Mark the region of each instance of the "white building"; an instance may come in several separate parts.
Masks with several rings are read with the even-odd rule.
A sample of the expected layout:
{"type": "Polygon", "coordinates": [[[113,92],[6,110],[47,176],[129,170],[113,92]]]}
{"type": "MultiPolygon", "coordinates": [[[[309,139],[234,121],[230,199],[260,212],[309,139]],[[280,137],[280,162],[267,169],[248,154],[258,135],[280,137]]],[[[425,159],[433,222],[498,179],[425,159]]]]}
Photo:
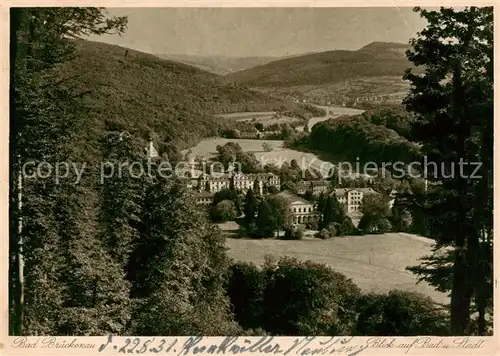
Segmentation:
{"type": "Polygon", "coordinates": [[[211,204],[213,199],[213,194],[210,193],[205,191],[201,191],[203,192],[195,192],[195,200],[197,205],[200,205],[207,206],[211,204]]]}
{"type": "Polygon", "coordinates": [[[249,176],[251,175],[247,175],[240,173],[233,175],[234,188],[241,191],[245,193],[250,189],[253,189],[257,191],[261,194],[262,194],[263,190],[263,183],[261,180],[257,180],[257,178],[251,179],[254,178],[249,176]]]}
{"type": "Polygon", "coordinates": [[[339,188],[334,190],[333,194],[334,194],[340,203],[345,205],[348,213],[356,212],[360,211],[361,206],[364,196],[369,195],[381,195],[371,188],[339,188]]]}
{"type": "Polygon", "coordinates": [[[278,194],[278,195],[286,200],[288,204],[290,215],[291,223],[295,225],[298,224],[305,224],[311,222],[318,221],[320,217],[318,213],[314,208],[314,203],[310,202],[291,193],[287,191],[285,191],[278,194]]]}
{"type": "Polygon", "coordinates": [[[316,180],[312,181],[301,181],[297,183],[295,189],[298,195],[299,194],[304,194],[309,191],[314,195],[317,196],[321,194],[322,193],[327,193],[329,189],[329,182],[324,180],[316,180]]]}
{"type": "Polygon", "coordinates": [[[232,174],[227,174],[217,177],[204,174],[200,175],[198,184],[199,190],[204,190],[211,193],[215,193],[225,189],[230,189],[232,184],[235,189],[245,193],[250,189],[255,189],[259,194],[263,194],[265,187],[275,187],[279,192],[280,188],[280,177],[274,174],[270,173],[247,174],[237,173],[230,173],[232,174]]]}
{"type": "Polygon", "coordinates": [[[229,175],[217,176],[212,176],[205,174],[199,175],[199,184],[198,186],[200,191],[206,191],[213,194],[220,191],[225,189],[229,189],[231,181],[229,175]]]}

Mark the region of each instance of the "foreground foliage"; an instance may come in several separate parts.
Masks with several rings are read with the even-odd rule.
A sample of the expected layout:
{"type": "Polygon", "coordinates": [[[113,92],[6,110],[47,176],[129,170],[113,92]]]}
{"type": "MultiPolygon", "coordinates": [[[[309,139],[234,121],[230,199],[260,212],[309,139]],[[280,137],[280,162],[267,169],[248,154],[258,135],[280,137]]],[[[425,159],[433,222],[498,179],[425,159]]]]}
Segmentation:
{"type": "Polygon", "coordinates": [[[412,137],[422,144],[422,150],[429,162],[435,162],[440,169],[429,167],[427,179],[438,184],[434,185],[426,192],[408,198],[409,204],[414,211],[419,211],[428,218],[425,226],[429,236],[437,240],[437,249],[446,247],[447,258],[432,256],[419,267],[412,269],[424,279],[451,293],[451,321],[452,331],[454,335],[473,334],[483,335],[488,332],[487,320],[492,308],[493,286],[492,282],[493,264],[492,240],[493,235],[493,41],[493,9],[471,7],[458,11],[444,7],[437,11],[430,11],[417,8],[417,12],[428,21],[428,25],[412,42],[414,49],[407,53],[408,57],[415,65],[425,69],[424,75],[408,71],[405,78],[411,82],[411,91],[405,101],[407,109],[415,114],[417,119],[412,126],[412,137]],[[477,321],[470,318],[477,310],[477,321]]]}
{"type": "Polygon", "coordinates": [[[449,335],[449,319],[444,310],[429,298],[419,294],[394,290],[386,294],[363,294],[353,282],[341,274],[324,265],[308,261],[302,262],[286,257],[276,261],[269,260],[260,268],[250,263],[236,263],[231,266],[227,290],[233,307],[235,318],[242,327],[250,331],[260,330],[259,335],[382,335],[404,336],[427,335],[449,335]]]}

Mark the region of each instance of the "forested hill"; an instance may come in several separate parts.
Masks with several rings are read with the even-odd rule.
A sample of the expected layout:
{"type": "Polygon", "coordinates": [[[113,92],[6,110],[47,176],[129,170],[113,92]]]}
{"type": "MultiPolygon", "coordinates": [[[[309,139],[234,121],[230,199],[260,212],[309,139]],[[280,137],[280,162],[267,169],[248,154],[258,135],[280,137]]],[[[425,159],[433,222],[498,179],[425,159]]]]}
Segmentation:
{"type": "Polygon", "coordinates": [[[62,84],[73,89],[78,93],[83,93],[82,98],[86,107],[81,115],[86,116],[86,129],[81,132],[82,143],[86,143],[85,150],[91,153],[102,132],[106,130],[126,130],[130,133],[146,139],[151,132],[156,133],[158,141],[174,144],[182,148],[195,144],[200,138],[215,135],[221,127],[221,123],[211,117],[211,114],[239,111],[268,111],[280,108],[284,103],[277,99],[234,85],[225,85],[217,75],[183,64],[166,60],[147,54],[117,46],[96,42],[77,40],[75,44],[74,58],[60,66],[57,74],[63,79],[62,84]]]}
{"type": "Polygon", "coordinates": [[[411,141],[412,137],[411,126],[416,118],[401,107],[394,107],[383,107],[365,112],[359,115],[351,116],[343,116],[327,120],[314,125],[309,136],[289,143],[289,146],[301,146],[327,153],[333,159],[340,161],[365,163],[370,162],[380,165],[386,162],[412,162],[420,158],[420,150],[418,145],[411,141]]]}
{"type": "Polygon", "coordinates": [[[276,87],[306,85],[316,85],[332,83],[363,77],[374,77],[391,76],[402,77],[406,68],[410,67],[410,63],[405,56],[405,51],[409,48],[407,44],[395,43],[373,42],[356,51],[338,50],[309,54],[271,62],[267,64],[231,74],[225,77],[228,81],[245,85],[249,87],[276,87]]]}

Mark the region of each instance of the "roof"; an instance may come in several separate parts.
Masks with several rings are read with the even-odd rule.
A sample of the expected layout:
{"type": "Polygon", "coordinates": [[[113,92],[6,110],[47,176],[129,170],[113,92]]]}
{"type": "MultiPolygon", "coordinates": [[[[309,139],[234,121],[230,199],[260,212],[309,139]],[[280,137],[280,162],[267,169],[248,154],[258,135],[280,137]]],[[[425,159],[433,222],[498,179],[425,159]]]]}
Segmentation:
{"type": "Polygon", "coordinates": [[[272,173],[251,173],[247,174],[238,173],[234,174],[235,178],[251,180],[255,180],[257,179],[262,180],[266,180],[272,178],[279,179],[279,176],[276,175],[272,173]]]}
{"type": "Polygon", "coordinates": [[[250,180],[260,179],[262,180],[272,178],[279,179],[278,175],[271,173],[255,173],[245,174],[233,171],[232,173],[219,173],[215,172],[216,176],[205,173],[201,173],[198,177],[202,179],[211,180],[227,181],[233,177],[239,179],[246,179],[250,180]]]}
{"type": "Polygon", "coordinates": [[[294,194],[289,191],[283,191],[277,194],[277,196],[279,196],[283,198],[290,204],[298,201],[299,202],[303,204],[313,204],[313,203],[294,194]]]}
{"type": "Polygon", "coordinates": [[[371,188],[338,188],[334,190],[335,195],[338,196],[343,196],[347,194],[348,192],[352,191],[356,191],[361,192],[368,195],[371,194],[381,194],[371,188]]]}

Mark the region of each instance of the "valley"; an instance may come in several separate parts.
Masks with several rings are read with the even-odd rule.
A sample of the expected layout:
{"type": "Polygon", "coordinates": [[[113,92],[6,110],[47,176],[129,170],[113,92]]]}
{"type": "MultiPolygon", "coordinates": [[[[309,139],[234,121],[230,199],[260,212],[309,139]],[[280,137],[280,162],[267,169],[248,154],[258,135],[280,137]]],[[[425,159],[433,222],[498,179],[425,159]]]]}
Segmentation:
{"type": "MultiPolygon", "coordinates": [[[[269,164],[288,164],[293,160],[297,161],[299,165],[306,167],[310,167],[316,170],[327,172],[332,163],[321,158],[315,154],[284,147],[284,140],[248,139],[232,139],[220,138],[210,138],[202,140],[195,146],[182,151],[183,156],[188,154],[189,159],[201,156],[208,158],[214,158],[217,153],[216,146],[223,145],[232,142],[240,145],[243,151],[254,154],[256,158],[262,165],[269,164]],[[270,144],[270,150],[267,151],[262,148],[264,143],[270,144]]],[[[327,112],[327,116],[323,117],[313,117],[308,120],[309,130],[317,123],[336,117],[348,115],[357,115],[363,112],[363,110],[331,106],[322,106],[318,105],[317,107],[323,109],[327,112]]],[[[242,113],[234,113],[223,115],[217,115],[223,118],[231,120],[251,120],[255,117],[257,122],[263,122],[269,124],[268,118],[272,118],[273,112],[246,112],[242,113]]],[[[302,131],[303,127],[298,126],[296,131],[302,131]]],[[[291,118],[285,118],[284,120],[294,120],[291,118]]],[[[272,122],[274,123],[279,122],[279,120],[272,122]]]]}
{"type": "MultiPolygon", "coordinates": [[[[265,343],[275,337],[298,336],[296,354],[345,353],[350,346],[334,345],[359,336],[376,340],[365,345],[375,348],[383,336],[481,336],[492,347],[494,286],[493,215],[494,111],[493,8],[471,7],[452,8],[260,7],[196,7],[131,8],[57,7],[10,7],[9,92],[8,183],[8,303],[4,303],[11,336],[24,338],[57,335],[72,337],[108,335],[98,350],[119,350],[111,337],[126,338],[120,353],[175,352],[176,336],[232,335],[223,342],[260,336],[260,351],[271,350],[265,343]],[[308,336],[332,337],[333,348],[308,349],[308,336]]],[[[215,342],[209,349],[192,347],[194,353],[213,352],[215,342]]],[[[234,343],[227,351],[240,354],[243,349],[234,343]]],[[[493,348],[482,348],[483,354],[493,354],[493,348]]]]}

